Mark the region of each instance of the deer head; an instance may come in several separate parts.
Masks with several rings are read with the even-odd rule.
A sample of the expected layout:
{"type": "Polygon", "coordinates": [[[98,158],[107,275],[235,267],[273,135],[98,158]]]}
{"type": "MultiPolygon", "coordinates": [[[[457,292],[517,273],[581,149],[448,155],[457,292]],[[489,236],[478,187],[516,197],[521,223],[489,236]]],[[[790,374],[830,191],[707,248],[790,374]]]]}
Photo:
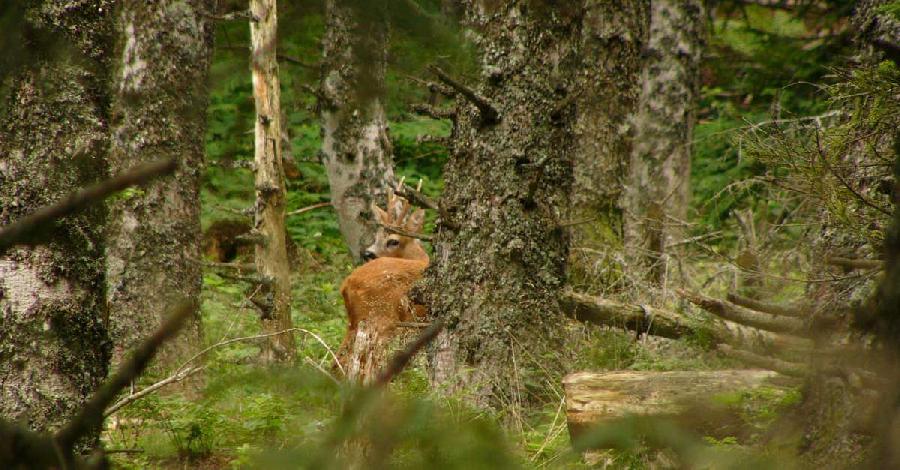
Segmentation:
{"type": "Polygon", "coordinates": [[[393,190],[389,190],[386,210],[382,210],[373,201],[371,209],[379,226],[374,243],[365,249],[361,255],[365,262],[376,258],[388,257],[428,261],[428,256],[417,239],[412,237],[393,233],[385,229],[385,226],[392,227],[411,234],[419,234],[423,230],[425,213],[424,209],[418,209],[411,212],[411,205],[407,200],[394,194],[393,190]]]}

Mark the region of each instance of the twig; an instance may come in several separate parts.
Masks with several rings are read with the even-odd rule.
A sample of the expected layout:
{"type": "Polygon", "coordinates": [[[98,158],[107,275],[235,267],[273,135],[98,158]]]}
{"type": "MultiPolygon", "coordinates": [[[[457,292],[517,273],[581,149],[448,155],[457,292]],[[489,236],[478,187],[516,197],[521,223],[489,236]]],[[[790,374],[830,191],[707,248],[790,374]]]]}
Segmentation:
{"type": "Polygon", "coordinates": [[[177,333],[188,318],[193,315],[194,307],[190,301],[183,301],[174,309],[174,313],[148,338],[134,351],[132,356],[127,360],[111,378],[107,380],[83,407],[77,415],[55,435],[54,439],[59,447],[65,452],[70,452],[77,440],[92,430],[101,427],[104,417],[104,411],[113,401],[120,392],[137,378],[150,362],[162,344],[177,333]]]}
{"type": "Polygon", "coordinates": [[[8,248],[20,243],[25,243],[31,245],[39,243],[44,232],[50,229],[53,221],[74,214],[111,195],[128,187],[145,183],[157,177],[171,173],[176,169],[178,162],[174,159],[165,159],[138,165],[124,173],[77,192],[71,194],[61,201],[53,205],[43,207],[0,230],[0,254],[4,253],[8,248]]]}
{"type": "Polygon", "coordinates": [[[209,12],[203,13],[203,16],[214,20],[221,21],[230,21],[240,19],[250,19],[252,15],[250,9],[245,10],[239,10],[223,14],[207,13],[209,12]]]}
{"type": "Polygon", "coordinates": [[[489,123],[495,122],[499,120],[499,113],[492,103],[487,99],[468,87],[458,82],[452,78],[437,66],[432,65],[429,68],[441,81],[452,88],[475,105],[479,110],[482,120],[489,123]]]}
{"type": "Polygon", "coordinates": [[[332,206],[332,202],[321,202],[323,203],[318,203],[289,212],[284,215],[287,216],[292,216],[297,215],[317,209],[332,206]]]}
{"type": "Polygon", "coordinates": [[[156,391],[169,384],[179,382],[205,369],[205,367],[202,366],[181,370],[172,375],[149,386],[137,392],[127,395],[115,403],[106,410],[104,417],[109,417],[124,407],[156,391]]]}
{"type": "Polygon", "coordinates": [[[429,81],[418,78],[413,76],[404,74],[404,77],[411,81],[424,86],[430,91],[435,93],[439,93],[445,96],[445,97],[452,98],[456,96],[456,92],[452,89],[443,85],[429,81]]]}
{"type": "Polygon", "coordinates": [[[385,386],[398,374],[403,371],[411,359],[416,353],[433,340],[444,327],[443,321],[437,320],[429,328],[424,331],[412,342],[403,350],[394,355],[388,365],[380,373],[374,383],[374,386],[385,386]]]}
{"type": "Polygon", "coordinates": [[[330,373],[324,369],[318,364],[307,356],[304,358],[304,362],[313,367],[327,377],[332,380],[335,384],[340,385],[340,383],[337,378],[336,378],[330,373]]]}

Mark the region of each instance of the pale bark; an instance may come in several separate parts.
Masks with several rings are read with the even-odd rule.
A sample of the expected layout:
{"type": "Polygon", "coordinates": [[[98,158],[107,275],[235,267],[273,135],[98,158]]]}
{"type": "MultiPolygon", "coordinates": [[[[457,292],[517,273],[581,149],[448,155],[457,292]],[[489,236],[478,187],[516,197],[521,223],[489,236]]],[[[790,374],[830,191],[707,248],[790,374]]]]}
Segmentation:
{"type": "MultiPolygon", "coordinates": [[[[253,234],[257,236],[255,253],[257,272],[262,278],[256,304],[260,309],[263,329],[267,334],[292,328],[291,309],[291,284],[286,245],[285,218],[285,188],[281,149],[282,144],[281,133],[280,91],[276,56],[277,34],[276,0],[250,0],[251,19],[250,24],[252,53],[251,68],[256,115],[255,132],[255,185],[256,189],[255,218],[253,234]]],[[[261,356],[265,362],[293,360],[297,348],[291,331],[269,337],[263,348],[261,356]]]]}
{"type": "Polygon", "coordinates": [[[543,352],[557,349],[562,340],[559,295],[564,279],[568,244],[564,229],[560,227],[572,180],[572,94],[577,92],[576,74],[581,58],[578,52],[582,8],[571,4],[467,1],[465,16],[481,54],[483,74],[471,90],[458,80],[441,79],[459,92],[457,116],[440,206],[446,209],[435,238],[436,252],[417,301],[426,305],[431,315],[447,324],[429,351],[430,375],[435,386],[459,393],[475,405],[495,406],[522,392],[510,363],[525,356],[524,347],[535,357],[544,358],[543,352]]]}
{"type": "MultiPolygon", "coordinates": [[[[574,178],[569,219],[577,223],[570,228],[573,246],[592,249],[600,249],[620,243],[622,228],[622,196],[631,152],[633,131],[629,121],[637,106],[640,89],[641,52],[646,44],[649,27],[650,0],[608,1],[590,0],[585,3],[585,13],[581,35],[583,62],[579,75],[579,93],[576,103],[574,178]]],[[[591,257],[572,255],[572,282],[586,288],[599,287],[612,281],[597,278],[592,266],[595,260],[591,257]]]]}
{"type": "Polygon", "coordinates": [[[652,283],[659,284],[665,280],[667,246],[681,237],[690,197],[689,179],[695,110],[699,89],[699,65],[705,37],[705,16],[703,0],[652,0],[650,30],[641,80],[642,86],[637,111],[633,119],[635,133],[624,199],[626,252],[631,254],[628,268],[652,283]]]}
{"type": "Polygon", "coordinates": [[[371,201],[382,201],[393,178],[392,149],[383,105],[387,47],[387,26],[384,8],[376,7],[364,17],[362,7],[349,0],[327,0],[326,5],[326,32],[323,41],[324,50],[319,104],[322,124],[322,152],[329,179],[332,204],[337,214],[341,232],[350,252],[356,261],[360,261],[364,249],[373,241],[376,228],[369,209],[371,201]]]}
{"type": "MultiPolygon", "coordinates": [[[[34,430],[54,430],[73,416],[106,375],[110,349],[106,327],[105,285],[103,264],[105,208],[101,203],[57,221],[48,229],[45,244],[13,248],[0,255],[0,418],[22,422],[34,430]]],[[[106,175],[107,125],[106,98],[103,83],[108,71],[112,1],[81,1],[64,8],[59,2],[31,2],[26,19],[32,37],[53,38],[52,49],[34,47],[35,62],[12,72],[0,90],[7,92],[0,121],[0,226],[6,225],[46,205],[56,203],[70,192],[101,180],[106,175]]],[[[93,433],[82,446],[96,439],[98,433],[93,433]]]]}
{"type": "Polygon", "coordinates": [[[630,415],[647,416],[674,415],[699,404],[709,405],[716,394],[746,391],[769,385],[779,374],[766,370],[718,370],[714,371],[671,371],[667,372],[649,371],[581,372],[570,374],[563,379],[566,401],[567,424],[571,437],[575,440],[593,427],[630,415]]]}
{"type": "Polygon", "coordinates": [[[187,299],[194,301],[194,315],[177,339],[170,341],[160,353],[159,363],[163,365],[176,362],[200,343],[199,301],[201,284],[200,247],[200,180],[204,158],[207,94],[207,79],[211,56],[213,27],[207,15],[216,6],[213,0],[190,2],[171,0],[156,2],[129,0],[120,3],[117,13],[117,69],[113,75],[110,162],[111,171],[117,174],[140,163],[170,157],[180,162],[174,178],[162,178],[112,203],[108,228],[107,269],[107,294],[115,362],[159,326],[175,303],[187,299]]]}

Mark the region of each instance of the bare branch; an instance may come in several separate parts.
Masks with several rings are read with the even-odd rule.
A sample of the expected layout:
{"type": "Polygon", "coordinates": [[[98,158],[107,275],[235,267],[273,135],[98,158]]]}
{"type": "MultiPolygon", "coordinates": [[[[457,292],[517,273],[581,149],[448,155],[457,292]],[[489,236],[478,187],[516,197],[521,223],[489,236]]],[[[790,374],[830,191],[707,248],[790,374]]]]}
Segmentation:
{"type": "Polygon", "coordinates": [[[173,172],[177,166],[176,159],[166,159],[157,161],[138,165],[124,173],[77,192],[73,193],[54,205],[41,208],[29,215],[22,218],[0,230],[0,254],[4,253],[8,248],[21,243],[32,245],[40,242],[47,231],[52,228],[52,221],[77,213],[115,193],[135,185],[140,185],[160,176],[173,172]]]}
{"type": "Polygon", "coordinates": [[[700,294],[678,289],[677,294],[713,314],[731,321],[768,331],[774,332],[798,334],[804,327],[802,320],[795,318],[774,316],[757,312],[741,307],[730,302],[713,298],[700,294]]]}
{"type": "Polygon", "coordinates": [[[312,70],[316,70],[319,68],[319,64],[311,64],[303,61],[295,57],[280,53],[279,52],[276,56],[278,60],[279,60],[308,69],[312,70]]]}
{"type": "Polygon", "coordinates": [[[317,209],[332,206],[332,202],[322,202],[305,207],[286,213],[285,216],[292,216],[297,215],[317,209]]]}
{"type": "Polygon", "coordinates": [[[754,310],[775,315],[795,317],[801,317],[805,315],[804,310],[798,306],[785,306],[777,304],[759,301],[754,299],[747,298],[734,293],[727,294],[727,300],[737,305],[754,310]]]}
{"type": "Polygon", "coordinates": [[[499,112],[490,101],[470,88],[455,80],[435,65],[428,67],[442,82],[449,86],[475,105],[480,110],[482,121],[492,123],[498,121],[500,116],[499,112]]]}
{"type": "Polygon", "coordinates": [[[106,410],[104,417],[111,416],[121,409],[136,401],[149,395],[169,384],[177,383],[205,369],[206,368],[201,366],[180,370],[174,374],[147,387],[135,393],[130,394],[116,402],[106,410]]]}

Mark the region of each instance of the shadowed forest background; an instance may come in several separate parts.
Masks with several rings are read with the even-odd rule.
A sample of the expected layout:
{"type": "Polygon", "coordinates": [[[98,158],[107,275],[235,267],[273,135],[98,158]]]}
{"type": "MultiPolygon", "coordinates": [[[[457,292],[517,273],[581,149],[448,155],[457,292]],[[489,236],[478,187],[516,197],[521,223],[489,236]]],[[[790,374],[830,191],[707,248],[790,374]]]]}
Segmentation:
{"type": "Polygon", "coordinates": [[[277,2],[277,21],[268,13],[275,1],[196,0],[13,1],[0,8],[0,291],[0,463],[40,469],[64,466],[44,445],[74,451],[70,466],[107,462],[120,468],[900,468],[900,212],[896,207],[900,112],[900,2],[883,0],[627,1],[326,0],[277,2]],[[403,302],[425,306],[426,316],[396,323],[369,347],[350,336],[341,285],[383,236],[423,245],[431,262],[403,302]],[[395,192],[426,212],[423,231],[410,234],[377,218],[395,192]],[[153,332],[173,333],[168,313],[185,320],[176,338],[158,340],[147,352],[156,356],[145,371],[126,360],[153,332]],[[122,175],[134,177],[96,195],[82,194],[58,215],[26,219],[77,191],[122,175]],[[87,406],[105,383],[111,392],[102,406],[87,406]]]}

